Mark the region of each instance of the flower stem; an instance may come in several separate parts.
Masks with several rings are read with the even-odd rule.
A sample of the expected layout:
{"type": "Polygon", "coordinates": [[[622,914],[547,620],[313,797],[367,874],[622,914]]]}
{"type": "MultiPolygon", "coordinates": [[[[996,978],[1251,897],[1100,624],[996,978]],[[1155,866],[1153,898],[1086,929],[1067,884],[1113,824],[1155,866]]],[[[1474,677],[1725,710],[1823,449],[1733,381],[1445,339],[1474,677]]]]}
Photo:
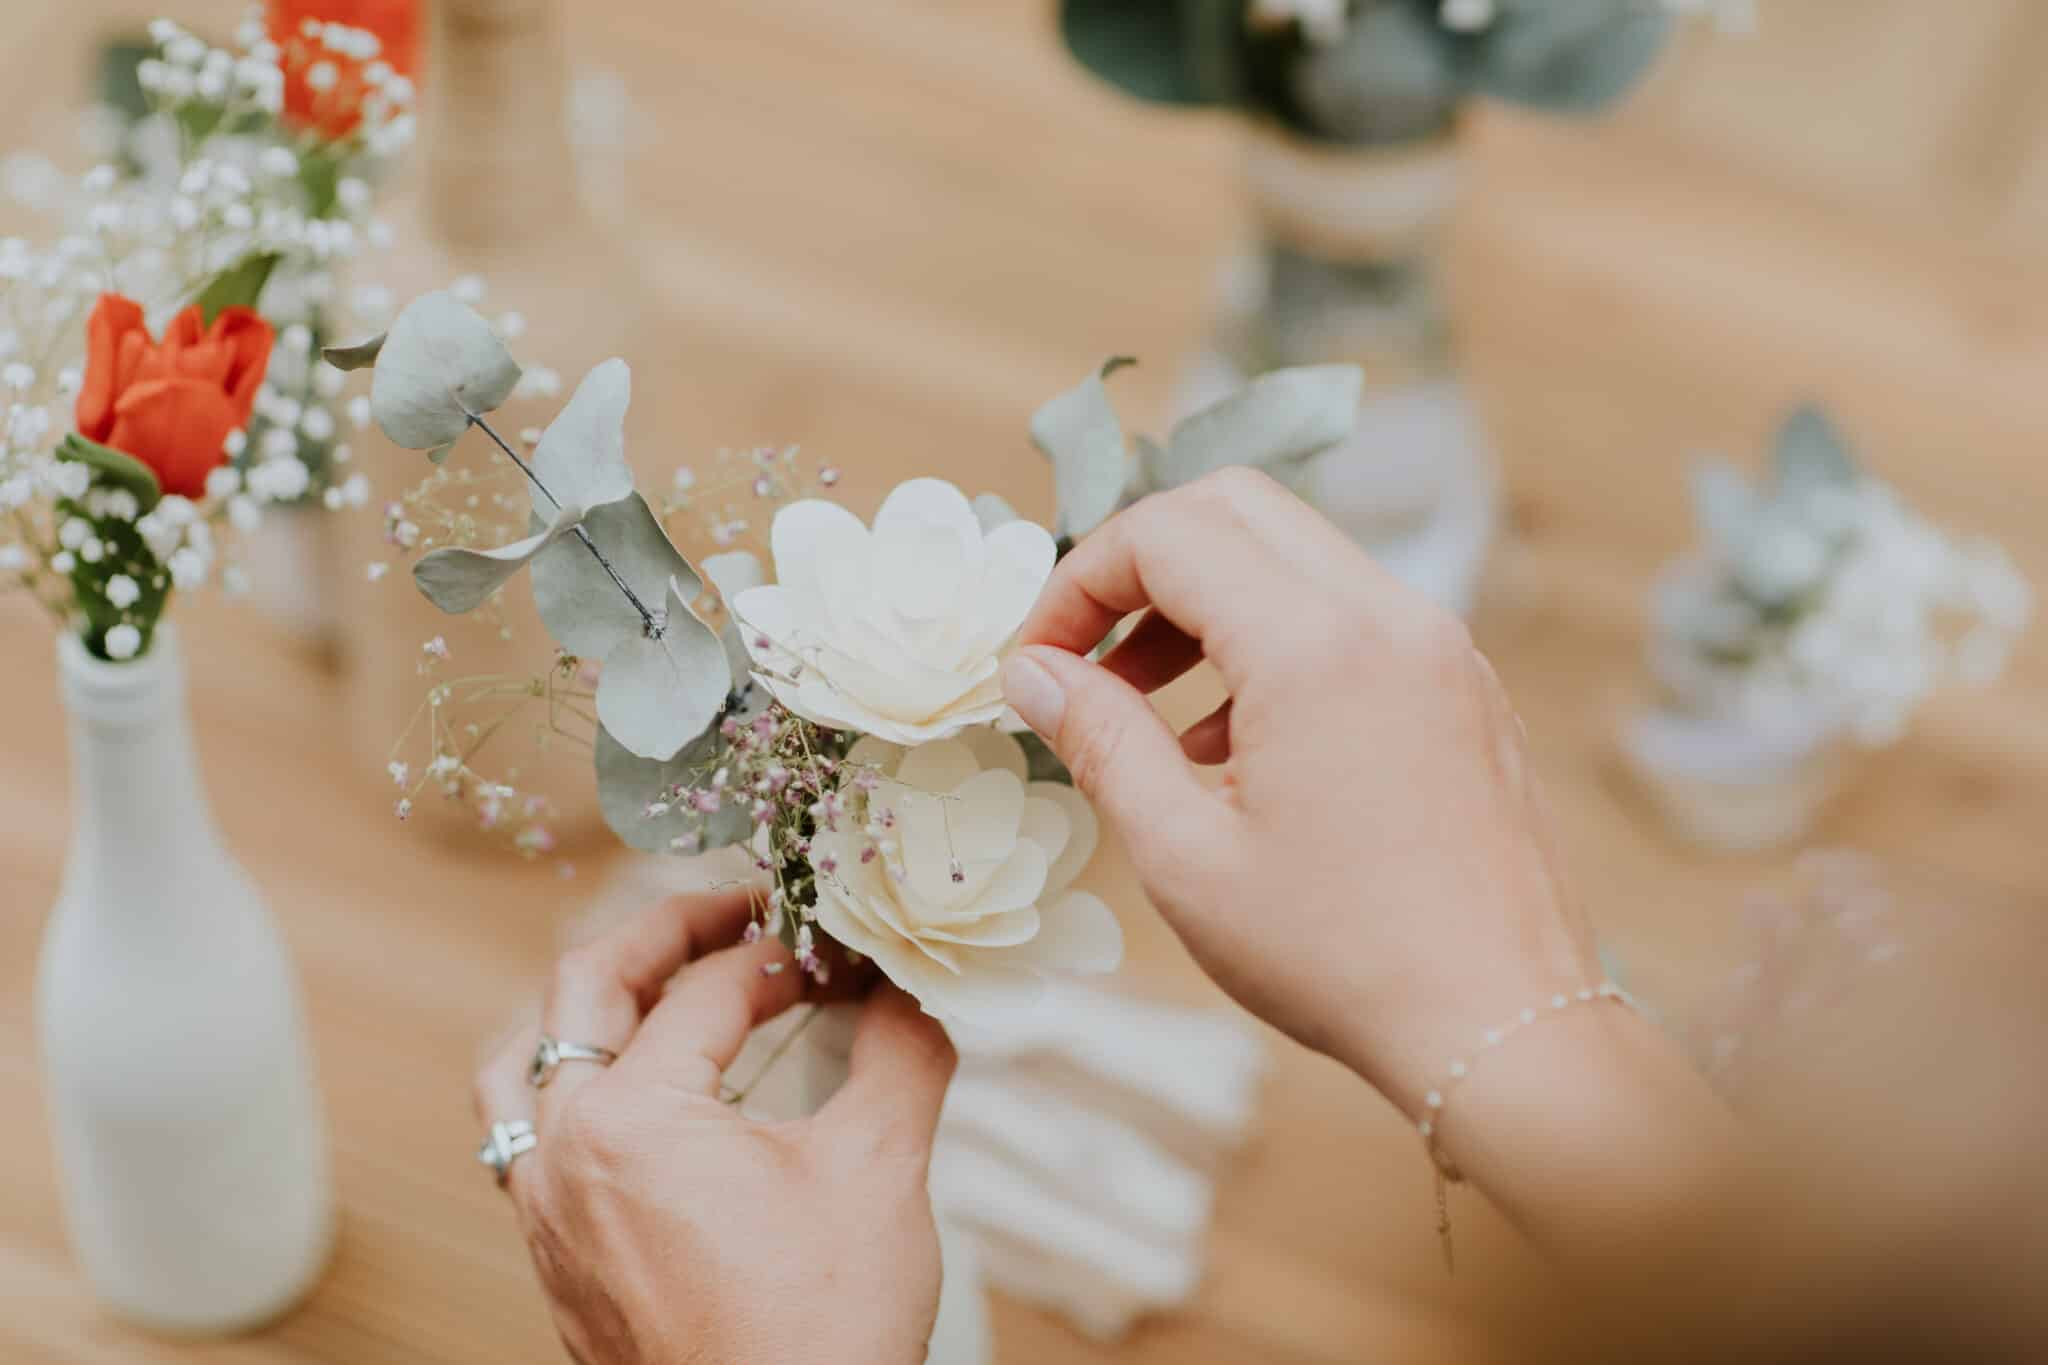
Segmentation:
{"type": "MultiPolygon", "coordinates": [[[[581,525],[573,527],[573,533],[607,573],[642,619],[646,633],[651,637],[658,637],[661,631],[651,611],[646,607],[603,552],[596,545],[581,525]]],[[[545,486],[530,467],[482,416],[471,414],[469,422],[483,431],[520,470],[538,491],[560,511],[561,503],[545,486]]]]}

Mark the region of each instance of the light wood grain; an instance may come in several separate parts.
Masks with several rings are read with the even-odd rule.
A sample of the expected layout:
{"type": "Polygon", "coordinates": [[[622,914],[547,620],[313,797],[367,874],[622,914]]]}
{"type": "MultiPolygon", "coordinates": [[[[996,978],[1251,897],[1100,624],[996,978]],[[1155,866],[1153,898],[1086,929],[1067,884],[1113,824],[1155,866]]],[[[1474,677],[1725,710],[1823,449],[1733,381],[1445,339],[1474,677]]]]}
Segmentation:
{"type": "MultiPolygon", "coordinates": [[[[900,476],[936,469],[1042,514],[1051,490],[1022,433],[1032,407],[1106,353],[1143,354],[1129,389],[1136,412],[1155,419],[1206,321],[1214,262],[1240,231],[1229,124],[1139,111],[1085,80],[1060,57],[1040,4],[696,0],[577,9],[574,58],[622,73],[644,118],[629,143],[630,223],[681,365],[660,379],[679,457],[762,441],[798,441],[849,470],[848,498],[863,507],[900,476]]],[[[1740,170],[1743,158],[1621,128],[1588,135],[1492,116],[1476,128],[1477,181],[1453,254],[1471,364],[1507,464],[1514,514],[1476,628],[1522,708],[1588,901],[1641,987],[1679,1005],[1697,997],[1740,953],[1737,898],[1783,858],[1706,859],[1667,840],[1615,772],[1610,735],[1634,673],[1645,577],[1685,538],[1681,461],[1702,446],[1752,452],[1786,401],[1813,394],[1834,402],[1877,466],[1944,518],[2002,537],[2045,580],[2048,288],[2019,258],[1740,170]]],[[[104,1319],[85,1295],[64,1248],[31,1048],[30,988],[41,917],[54,896],[67,824],[62,728],[44,625],[16,604],[0,609],[0,1030],[0,1079],[14,1122],[0,1126],[0,1358],[12,1363],[515,1365],[560,1359],[501,1199],[473,1165],[466,1083],[477,1047],[515,1012],[551,959],[564,920],[604,876],[602,859],[578,859],[574,878],[409,837],[389,821],[378,752],[353,751],[333,724],[343,685],[310,653],[211,604],[184,603],[202,752],[224,827],[277,908],[304,974],[332,1123],[345,1223],[334,1269],[305,1309],[266,1335],[221,1346],[155,1344],[104,1319]]],[[[1458,1206],[1461,1275],[1447,1282],[1436,1257],[1426,1166],[1406,1123],[1336,1068],[1279,1040],[1257,1140],[1226,1174],[1208,1278],[1195,1304],[1115,1349],[1084,1342],[1042,1312],[997,1305],[1004,1360],[1302,1365],[1471,1358],[1460,1305],[1527,1270],[1512,1238],[1469,1197],[1458,1206]]],[[[2010,681],[1989,695],[1942,704],[1825,825],[1825,838],[1868,846],[1948,885],[1990,885],[2038,901],[2048,880],[2034,849],[2048,754],[2048,650],[2037,635],[2010,681]]],[[[104,15],[81,5],[15,4],[0,72],[45,136],[76,89],[66,70],[104,15]]],[[[1130,988],[1176,999],[1213,999],[1110,852],[1095,877],[1131,926],[1130,988]]]]}

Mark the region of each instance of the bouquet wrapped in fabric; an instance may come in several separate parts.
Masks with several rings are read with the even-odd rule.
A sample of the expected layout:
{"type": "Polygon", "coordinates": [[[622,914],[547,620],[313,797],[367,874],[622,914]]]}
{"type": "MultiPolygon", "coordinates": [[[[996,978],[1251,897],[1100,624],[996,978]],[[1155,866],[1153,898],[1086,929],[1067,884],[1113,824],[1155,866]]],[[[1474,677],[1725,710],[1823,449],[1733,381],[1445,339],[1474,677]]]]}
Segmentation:
{"type": "MultiPolygon", "coordinates": [[[[635,487],[622,436],[632,377],[621,359],[591,369],[548,428],[508,441],[489,421],[521,371],[492,327],[452,295],[433,292],[410,302],[383,336],[327,355],[341,367],[374,366],[371,411],[387,437],[438,462],[472,431],[523,475],[527,492],[509,532],[449,517],[412,566],[419,591],[450,614],[485,610],[519,571],[529,570],[539,615],[558,649],[554,666],[525,690],[546,700],[550,726],[587,737],[608,823],[633,848],[689,854],[743,844],[765,882],[753,933],[780,935],[816,980],[831,972],[825,941],[872,963],[941,1019],[989,1022],[1032,1004],[1048,976],[1112,971],[1123,953],[1118,920],[1098,898],[1073,886],[1098,842],[1097,818],[1035,738],[1011,733],[998,680],[1001,661],[1056,563],[1055,537],[992,499],[972,500],[941,478],[912,479],[887,496],[871,525],[820,493],[837,481],[829,468],[801,488],[790,453],[747,456],[751,494],[777,504],[769,536],[774,575],[739,543],[740,519],[722,516],[711,529],[718,551],[693,564],[673,543],[658,512],[635,487]]],[[[436,683],[425,772],[395,760],[403,816],[415,792],[431,784],[454,796],[477,781],[472,729],[439,713],[460,703],[462,685],[436,683]]],[[[1266,393],[1229,405],[1246,435],[1298,420],[1294,405],[1266,393]]]]}

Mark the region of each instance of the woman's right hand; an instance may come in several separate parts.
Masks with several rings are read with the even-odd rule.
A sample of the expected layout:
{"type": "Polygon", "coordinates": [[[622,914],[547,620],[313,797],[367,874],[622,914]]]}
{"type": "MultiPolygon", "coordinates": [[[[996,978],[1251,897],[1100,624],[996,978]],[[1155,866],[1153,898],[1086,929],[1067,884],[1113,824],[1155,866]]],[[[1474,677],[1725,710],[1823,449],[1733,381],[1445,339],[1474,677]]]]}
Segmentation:
{"type": "MultiPolygon", "coordinates": [[[[1124,840],[1140,880],[1202,967],[1241,1003],[1304,1043],[1350,1065],[1414,1120],[1453,1059],[1469,1055],[1488,1029],[1603,978],[1588,926],[1567,900],[1517,716],[1461,622],[1394,579],[1305,504],[1259,473],[1229,468],[1184,488],[1147,498],[1089,535],[1057,568],[1002,675],[1009,702],[1048,741],[1124,840]],[[1206,658],[1230,694],[1220,708],[1177,736],[1145,698],[1206,658]],[[1150,610],[1098,665],[1085,656],[1127,614],[1150,610]],[[1221,784],[1203,782],[1196,766],[1221,764],[1221,784]]],[[[1608,1005],[1563,1011],[1473,1071],[1444,1117],[1443,1142],[1473,1177],[1529,1175],[1527,1140],[1556,1135],[1560,1160],[1579,1161],[1571,1123],[1633,1125],[1637,1100],[1685,1092],[1674,1113],[1718,1108],[1659,1034],[1623,1010],[1608,1005]]]]}

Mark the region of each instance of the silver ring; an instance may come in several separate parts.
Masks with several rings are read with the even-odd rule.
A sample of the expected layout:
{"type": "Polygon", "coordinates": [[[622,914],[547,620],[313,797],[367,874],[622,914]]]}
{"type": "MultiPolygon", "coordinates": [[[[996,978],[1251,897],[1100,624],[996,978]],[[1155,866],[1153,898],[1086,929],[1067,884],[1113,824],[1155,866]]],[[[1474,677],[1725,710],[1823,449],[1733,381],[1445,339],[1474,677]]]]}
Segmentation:
{"type": "Polygon", "coordinates": [[[536,1089],[543,1088],[551,1081],[560,1065],[566,1062],[588,1062],[606,1068],[617,1060],[617,1054],[608,1049],[558,1040],[543,1033],[527,1073],[528,1084],[536,1089]]]}
{"type": "Polygon", "coordinates": [[[533,1150],[539,1144],[532,1122],[523,1120],[493,1122],[488,1136],[477,1153],[477,1160],[493,1172],[499,1188],[504,1189],[508,1182],[511,1165],[519,1157],[533,1150]]]}

